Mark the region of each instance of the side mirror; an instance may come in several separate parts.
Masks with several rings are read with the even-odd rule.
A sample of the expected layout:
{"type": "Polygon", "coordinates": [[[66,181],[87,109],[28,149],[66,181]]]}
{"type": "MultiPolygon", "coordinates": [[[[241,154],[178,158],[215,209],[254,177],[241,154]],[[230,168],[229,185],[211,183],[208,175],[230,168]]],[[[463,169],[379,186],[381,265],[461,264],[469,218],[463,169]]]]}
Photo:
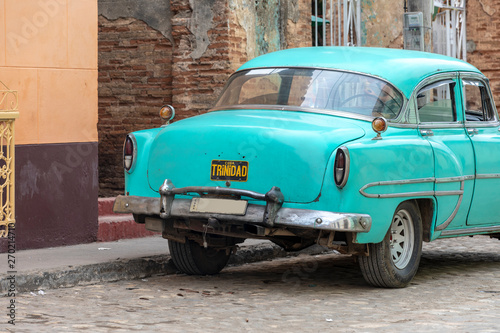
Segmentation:
{"type": "Polygon", "coordinates": [[[165,125],[168,125],[171,120],[175,117],[175,110],[173,106],[169,105],[165,105],[163,106],[162,106],[159,112],[161,119],[163,119],[165,121],[165,125]]]}

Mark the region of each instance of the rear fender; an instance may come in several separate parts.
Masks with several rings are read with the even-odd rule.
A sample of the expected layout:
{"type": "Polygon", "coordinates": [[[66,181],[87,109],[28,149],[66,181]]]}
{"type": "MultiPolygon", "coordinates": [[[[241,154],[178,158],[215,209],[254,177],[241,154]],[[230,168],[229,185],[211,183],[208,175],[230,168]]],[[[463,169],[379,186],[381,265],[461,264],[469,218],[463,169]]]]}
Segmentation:
{"type": "Polygon", "coordinates": [[[147,173],[148,162],[150,150],[150,146],[161,129],[162,128],[155,128],[153,129],[139,131],[131,133],[135,138],[136,146],[135,166],[130,173],[125,170],[125,194],[130,195],[150,197],[159,197],[159,194],[151,189],[148,184],[147,173]]]}
{"type": "Polygon", "coordinates": [[[360,243],[377,243],[382,241],[390,225],[394,213],[397,207],[401,202],[414,199],[428,199],[434,201],[432,194],[434,187],[434,182],[424,182],[381,185],[377,183],[388,181],[401,181],[419,179],[426,179],[434,177],[434,162],[432,149],[427,141],[420,138],[414,129],[389,128],[381,140],[373,140],[368,136],[362,139],[351,142],[344,145],[348,150],[350,158],[350,175],[346,184],[341,190],[336,186],[333,179],[333,169],[335,153],[330,160],[322,191],[322,199],[331,205],[329,209],[333,211],[366,214],[372,216],[372,227],[369,233],[358,234],[356,241],[360,243]]]}

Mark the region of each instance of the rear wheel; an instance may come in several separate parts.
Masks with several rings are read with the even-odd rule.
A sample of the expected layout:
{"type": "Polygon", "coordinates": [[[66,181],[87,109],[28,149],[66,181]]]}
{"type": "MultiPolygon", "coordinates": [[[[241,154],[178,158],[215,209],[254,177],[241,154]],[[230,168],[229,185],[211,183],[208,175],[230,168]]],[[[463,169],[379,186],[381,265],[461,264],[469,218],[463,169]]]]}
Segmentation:
{"type": "Polygon", "coordinates": [[[398,288],[404,287],[408,285],[415,275],[418,269],[422,248],[422,223],[420,213],[415,203],[411,202],[404,202],[398,206],[392,220],[391,225],[383,241],[376,244],[369,244],[369,256],[360,256],[359,261],[361,270],[366,281],[370,284],[377,287],[398,288]]]}
{"type": "Polygon", "coordinates": [[[208,247],[206,248],[191,240],[187,240],[183,243],[170,240],[168,242],[171,256],[174,263],[178,270],[189,275],[211,275],[219,273],[226,265],[230,256],[230,252],[225,249],[220,249],[212,247],[208,247]]]}

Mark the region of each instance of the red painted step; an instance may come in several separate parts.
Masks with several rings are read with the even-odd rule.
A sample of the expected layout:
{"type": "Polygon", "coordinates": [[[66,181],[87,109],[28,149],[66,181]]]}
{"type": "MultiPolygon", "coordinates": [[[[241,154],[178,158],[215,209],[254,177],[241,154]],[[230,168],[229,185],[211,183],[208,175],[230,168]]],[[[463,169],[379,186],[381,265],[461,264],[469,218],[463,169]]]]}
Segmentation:
{"type": "Polygon", "coordinates": [[[134,220],[132,214],[115,214],[112,210],[115,199],[114,197],[112,198],[98,198],[98,205],[99,214],[98,223],[98,228],[97,241],[104,242],[115,241],[121,239],[126,239],[146,237],[160,234],[146,230],[144,224],[137,224],[134,220]]]}

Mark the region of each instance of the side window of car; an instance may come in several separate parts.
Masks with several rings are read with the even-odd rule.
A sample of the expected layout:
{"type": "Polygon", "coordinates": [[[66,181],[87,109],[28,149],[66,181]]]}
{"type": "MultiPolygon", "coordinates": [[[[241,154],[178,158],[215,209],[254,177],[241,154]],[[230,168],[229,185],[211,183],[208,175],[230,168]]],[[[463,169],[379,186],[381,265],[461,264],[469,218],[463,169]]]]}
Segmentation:
{"type": "Polygon", "coordinates": [[[462,80],[463,88],[464,104],[466,121],[493,121],[495,118],[491,101],[487,88],[484,83],[478,80],[462,80]]]}
{"type": "Polygon", "coordinates": [[[445,80],[443,81],[439,81],[426,86],[419,91],[417,95],[417,109],[420,122],[427,122],[431,123],[442,122],[457,122],[457,114],[456,110],[454,88],[456,83],[451,80],[445,80]]]}

